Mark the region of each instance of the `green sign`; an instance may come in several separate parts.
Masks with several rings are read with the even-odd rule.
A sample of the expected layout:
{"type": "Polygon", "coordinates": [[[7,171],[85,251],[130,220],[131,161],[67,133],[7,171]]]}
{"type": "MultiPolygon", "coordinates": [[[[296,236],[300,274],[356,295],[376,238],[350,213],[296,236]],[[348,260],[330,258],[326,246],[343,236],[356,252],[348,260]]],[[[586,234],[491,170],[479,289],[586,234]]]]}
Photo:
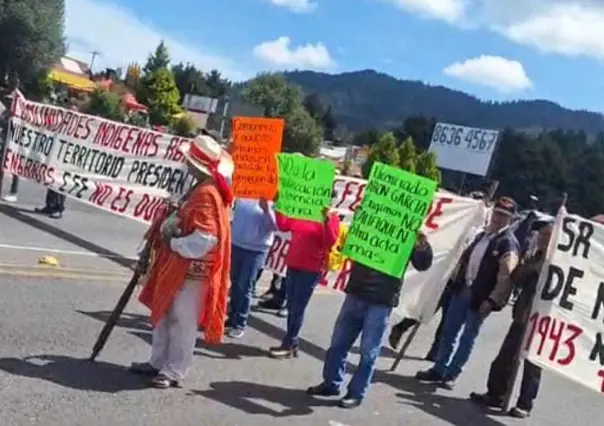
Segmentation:
{"type": "Polygon", "coordinates": [[[333,183],[335,176],[335,166],[331,161],[313,159],[297,154],[277,154],[278,166],[278,199],[275,207],[279,212],[288,217],[323,222],[323,209],[331,205],[333,183]]]}
{"type": "Polygon", "coordinates": [[[429,210],[437,185],[435,181],[380,163],[374,163],[361,205],[356,211],[348,233],[342,253],[354,261],[391,276],[401,278],[413,249],[417,235],[429,210]]]}

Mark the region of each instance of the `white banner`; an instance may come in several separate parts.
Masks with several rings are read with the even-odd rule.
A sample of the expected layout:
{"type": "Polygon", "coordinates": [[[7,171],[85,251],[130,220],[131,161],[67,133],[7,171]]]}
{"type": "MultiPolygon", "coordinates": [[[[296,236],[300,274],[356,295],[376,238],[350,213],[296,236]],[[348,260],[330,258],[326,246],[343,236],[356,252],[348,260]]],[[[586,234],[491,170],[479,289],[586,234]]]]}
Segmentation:
{"type": "Polygon", "coordinates": [[[575,215],[561,214],[557,219],[548,250],[548,254],[539,278],[538,288],[527,328],[525,343],[523,347],[525,358],[537,365],[553,371],[588,388],[604,393],[604,226],[575,215]]]}
{"type": "MultiPolygon", "coordinates": [[[[430,321],[446,283],[461,254],[466,239],[476,229],[484,224],[486,212],[483,202],[462,197],[440,190],[436,196],[424,223],[423,230],[426,234],[434,252],[434,260],[430,269],[420,273],[410,267],[405,275],[400,304],[396,311],[397,315],[410,317],[426,322],[430,321]]],[[[337,196],[332,206],[345,216],[345,223],[350,221],[362,198],[367,180],[337,176],[335,186],[337,196]]],[[[290,234],[277,233],[273,245],[269,250],[264,270],[284,276],[286,272],[285,259],[289,246],[290,234]]],[[[334,290],[343,291],[347,284],[350,272],[351,262],[346,259],[341,270],[327,272],[322,278],[319,284],[334,290]]]]}
{"type": "Polygon", "coordinates": [[[150,221],[165,198],[171,196],[180,197],[195,181],[187,172],[179,149],[182,144],[189,143],[187,139],[104,119],[49,105],[28,101],[17,95],[7,132],[7,148],[3,168],[8,172],[37,182],[67,196],[113,213],[143,222],[150,221]]]}
{"type": "Polygon", "coordinates": [[[436,153],[437,162],[439,167],[452,170],[483,176],[487,174],[493,153],[497,143],[499,135],[499,131],[493,130],[474,128],[444,123],[437,123],[434,128],[429,149],[429,151],[436,153]]]}

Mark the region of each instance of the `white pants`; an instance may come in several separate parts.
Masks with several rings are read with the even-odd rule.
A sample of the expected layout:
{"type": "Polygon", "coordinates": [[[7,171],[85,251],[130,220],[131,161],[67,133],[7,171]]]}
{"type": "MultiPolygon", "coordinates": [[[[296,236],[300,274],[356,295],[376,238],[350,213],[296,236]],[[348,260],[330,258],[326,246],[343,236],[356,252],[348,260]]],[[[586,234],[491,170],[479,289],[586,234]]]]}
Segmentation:
{"type": "Polygon", "coordinates": [[[194,349],[198,335],[198,321],[201,305],[206,289],[199,278],[194,280],[185,280],[182,287],[177,293],[172,304],[157,325],[153,331],[151,357],[150,364],[164,375],[173,380],[182,380],[192,362],[194,349]]]}

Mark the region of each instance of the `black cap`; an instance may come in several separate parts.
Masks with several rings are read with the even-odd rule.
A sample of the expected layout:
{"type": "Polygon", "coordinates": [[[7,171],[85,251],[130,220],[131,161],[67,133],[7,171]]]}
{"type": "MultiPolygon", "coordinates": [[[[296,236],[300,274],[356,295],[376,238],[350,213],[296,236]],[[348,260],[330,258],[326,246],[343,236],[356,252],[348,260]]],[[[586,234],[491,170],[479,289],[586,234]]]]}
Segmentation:
{"type": "Polygon", "coordinates": [[[493,208],[493,212],[498,212],[498,213],[510,216],[515,216],[517,212],[517,204],[512,198],[508,197],[500,197],[496,202],[493,208]]]}

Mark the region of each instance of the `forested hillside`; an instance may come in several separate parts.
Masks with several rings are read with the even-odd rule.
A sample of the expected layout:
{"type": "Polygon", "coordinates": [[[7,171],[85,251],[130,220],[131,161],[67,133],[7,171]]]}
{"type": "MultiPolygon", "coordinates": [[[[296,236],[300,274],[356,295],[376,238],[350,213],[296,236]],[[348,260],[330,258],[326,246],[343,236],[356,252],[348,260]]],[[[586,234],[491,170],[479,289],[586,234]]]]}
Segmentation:
{"type": "Polygon", "coordinates": [[[387,129],[398,126],[408,117],[420,115],[458,124],[497,129],[502,129],[508,126],[517,129],[539,131],[545,129],[583,130],[591,135],[604,130],[604,115],[595,112],[569,110],[549,101],[542,100],[501,103],[485,102],[465,93],[440,86],[430,86],[418,81],[400,80],[385,74],[369,70],[332,75],[308,71],[289,72],[285,74],[287,80],[301,87],[306,94],[317,93],[324,105],[331,105],[334,118],[340,127],[350,132],[362,131],[370,128],[387,129]]]}

